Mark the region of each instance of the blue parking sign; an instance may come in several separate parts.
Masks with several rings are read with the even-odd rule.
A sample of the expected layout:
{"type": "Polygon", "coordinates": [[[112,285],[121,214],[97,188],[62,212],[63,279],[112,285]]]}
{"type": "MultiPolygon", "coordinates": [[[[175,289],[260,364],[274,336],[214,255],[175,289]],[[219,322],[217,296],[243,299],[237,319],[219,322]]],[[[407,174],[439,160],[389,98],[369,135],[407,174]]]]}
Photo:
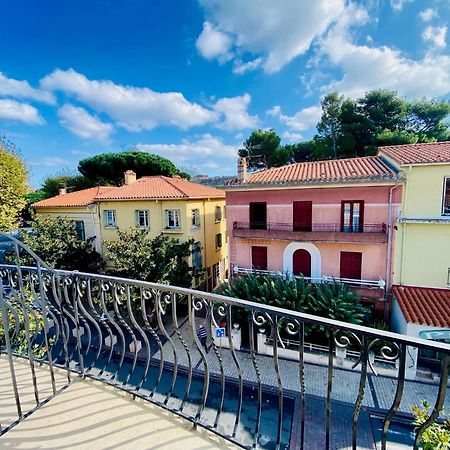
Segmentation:
{"type": "Polygon", "coordinates": [[[216,338],[220,338],[225,337],[225,328],[221,327],[216,329],[216,338]]]}

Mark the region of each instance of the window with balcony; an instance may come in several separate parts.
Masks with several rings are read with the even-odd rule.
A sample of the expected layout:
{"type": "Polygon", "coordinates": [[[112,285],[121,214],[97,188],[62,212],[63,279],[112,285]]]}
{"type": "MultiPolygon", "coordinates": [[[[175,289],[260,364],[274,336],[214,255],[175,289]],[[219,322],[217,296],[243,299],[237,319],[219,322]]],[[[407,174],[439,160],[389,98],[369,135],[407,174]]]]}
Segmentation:
{"type": "Polygon", "coordinates": [[[267,262],[267,247],[263,246],[253,246],[251,247],[252,255],[252,267],[253,269],[262,270],[267,270],[268,265],[267,262]]]}
{"type": "Polygon", "coordinates": [[[222,235],[223,234],[219,233],[215,235],[215,240],[216,250],[220,249],[222,246],[222,235]]]}
{"type": "Polygon", "coordinates": [[[312,201],[293,201],[293,231],[312,231],[312,201]]]}
{"type": "Polygon", "coordinates": [[[104,226],[107,227],[115,227],[116,225],[116,211],[114,210],[105,210],[104,213],[104,226]]]}
{"type": "Polygon", "coordinates": [[[267,229],[267,204],[262,202],[251,202],[249,206],[250,211],[250,229],[267,229]]]}
{"type": "Polygon", "coordinates": [[[221,206],[216,206],[215,209],[215,221],[216,223],[221,221],[222,219],[222,210],[221,206]]]}
{"type": "Polygon", "coordinates": [[[340,254],[340,277],[343,278],[353,279],[360,280],[362,272],[362,253],[358,252],[346,252],[342,251],[340,254]]]}
{"type": "Polygon", "coordinates": [[[445,215],[450,215],[450,177],[445,177],[444,180],[443,199],[443,203],[442,214],[445,215]]]}
{"type": "Polygon", "coordinates": [[[193,209],[192,211],[191,220],[191,224],[192,228],[199,228],[200,226],[200,210],[198,209],[193,209]]]}
{"type": "Polygon", "coordinates": [[[136,213],[136,226],[140,228],[148,228],[149,226],[149,211],[147,210],[136,210],[135,215],[136,213]]]}
{"type": "Polygon", "coordinates": [[[180,221],[180,211],[178,210],[165,210],[165,228],[168,229],[179,229],[181,228],[180,221]]]}
{"type": "Polygon", "coordinates": [[[84,241],[85,239],[85,230],[84,221],[75,221],[74,223],[76,234],[76,239],[79,241],[84,241]]]}
{"type": "Polygon", "coordinates": [[[341,205],[341,232],[363,232],[364,206],[364,201],[343,201],[341,205]]]}

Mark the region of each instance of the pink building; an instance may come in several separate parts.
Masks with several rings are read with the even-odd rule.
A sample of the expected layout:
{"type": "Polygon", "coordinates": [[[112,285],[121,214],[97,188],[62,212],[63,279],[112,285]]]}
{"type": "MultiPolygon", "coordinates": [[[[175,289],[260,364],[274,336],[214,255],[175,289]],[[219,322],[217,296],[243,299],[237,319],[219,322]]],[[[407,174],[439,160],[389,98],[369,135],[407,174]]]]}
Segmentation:
{"type": "Polygon", "coordinates": [[[400,205],[401,193],[401,180],[397,170],[377,156],[299,163],[246,175],[245,159],[240,159],[238,168],[239,174],[237,181],[226,188],[227,232],[229,239],[230,267],[231,273],[243,273],[250,269],[284,272],[310,277],[314,281],[319,281],[326,277],[338,278],[353,286],[357,286],[360,295],[369,299],[385,300],[385,283],[390,284],[390,272],[391,225],[400,205]]]}

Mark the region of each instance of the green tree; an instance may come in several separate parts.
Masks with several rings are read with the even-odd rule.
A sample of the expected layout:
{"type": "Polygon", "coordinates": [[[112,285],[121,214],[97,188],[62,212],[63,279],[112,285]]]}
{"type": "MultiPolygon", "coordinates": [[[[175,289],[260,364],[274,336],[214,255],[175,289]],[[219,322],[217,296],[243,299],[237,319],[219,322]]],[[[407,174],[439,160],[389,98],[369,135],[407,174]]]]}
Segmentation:
{"type": "Polygon", "coordinates": [[[291,149],[287,147],[280,147],[281,138],[276,133],[274,130],[265,130],[257,129],[252,132],[250,136],[245,142],[245,148],[240,150],[238,155],[250,157],[248,166],[250,169],[254,168],[258,168],[265,164],[268,168],[273,167],[278,167],[287,164],[289,160],[293,157],[293,153],[291,149]]]}
{"type": "Polygon", "coordinates": [[[450,113],[450,102],[423,99],[419,100],[415,100],[409,104],[408,125],[408,129],[409,129],[419,136],[419,142],[425,142],[433,140],[442,141],[449,139],[450,135],[448,123],[444,123],[444,121],[450,113]]]}
{"type": "Polygon", "coordinates": [[[3,137],[0,141],[0,231],[9,231],[17,226],[20,212],[26,204],[25,195],[28,189],[28,173],[24,162],[18,154],[13,144],[8,142],[3,137]]]}
{"type": "Polygon", "coordinates": [[[193,278],[197,273],[188,264],[187,259],[192,253],[191,248],[193,241],[181,243],[176,239],[161,235],[151,239],[149,230],[131,229],[127,231],[118,231],[119,240],[105,242],[105,256],[111,263],[110,273],[116,276],[184,287],[191,287],[193,278]]]}
{"type": "MultiPolygon", "coordinates": [[[[84,241],[77,240],[77,233],[73,221],[63,217],[54,218],[48,217],[35,216],[31,223],[33,229],[33,233],[21,232],[21,240],[45,262],[52,267],[58,269],[75,270],[86,272],[96,273],[102,270],[104,266],[101,256],[96,252],[93,244],[94,238],[90,238],[84,241]]],[[[24,263],[34,264],[34,260],[27,261],[24,254],[24,263]]]]}
{"type": "Polygon", "coordinates": [[[82,175],[63,171],[53,176],[46,177],[39,191],[42,193],[43,198],[48,198],[59,195],[59,189],[65,188],[67,192],[72,192],[92,187],[98,185],[95,179],[90,179],[82,175]]]}
{"type": "Polygon", "coordinates": [[[106,184],[119,185],[123,184],[123,178],[125,170],[132,170],[136,173],[138,177],[155,175],[176,176],[187,176],[187,174],[180,172],[172,162],[162,157],[144,152],[136,151],[124,151],[124,152],[100,154],[80,161],[78,167],[79,172],[88,179],[93,180],[98,184],[106,184]]]}
{"type": "Polygon", "coordinates": [[[337,156],[337,151],[338,141],[341,131],[341,110],[344,97],[339,95],[336,91],[323,97],[321,101],[322,113],[321,119],[317,126],[318,133],[320,138],[330,141],[333,152],[332,154],[335,159],[337,156]]]}

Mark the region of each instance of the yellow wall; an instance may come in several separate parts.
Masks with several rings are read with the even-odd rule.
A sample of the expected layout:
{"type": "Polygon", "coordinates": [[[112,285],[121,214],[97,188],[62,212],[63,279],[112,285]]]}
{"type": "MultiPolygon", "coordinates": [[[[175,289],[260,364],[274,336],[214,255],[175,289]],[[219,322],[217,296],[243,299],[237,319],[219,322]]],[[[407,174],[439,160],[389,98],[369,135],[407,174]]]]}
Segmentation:
{"type": "Polygon", "coordinates": [[[414,285],[428,287],[448,287],[448,270],[450,266],[450,216],[442,216],[443,185],[445,177],[450,177],[450,165],[441,165],[401,166],[406,178],[404,187],[401,219],[396,225],[394,241],[394,249],[393,280],[394,284],[414,285]],[[404,218],[415,223],[402,222],[404,218]],[[438,223],[436,222],[448,219],[447,223],[438,223]]]}
{"type": "Polygon", "coordinates": [[[168,236],[178,239],[182,242],[192,239],[201,243],[202,251],[202,262],[204,267],[210,267],[219,262],[221,277],[225,278],[225,271],[228,264],[228,259],[226,237],[226,221],[224,215],[225,199],[201,199],[199,200],[159,200],[123,201],[105,201],[99,203],[102,241],[117,240],[117,229],[124,230],[136,228],[136,210],[149,210],[150,237],[155,237],[162,233],[168,236]],[[165,209],[180,209],[181,230],[165,230],[165,209]],[[105,227],[104,214],[105,210],[116,210],[116,227],[105,227]],[[200,227],[192,228],[192,209],[200,209],[200,227]],[[215,223],[215,206],[220,206],[222,211],[222,221],[215,223]],[[217,233],[222,233],[222,249],[216,249],[215,237],[217,233]]]}

